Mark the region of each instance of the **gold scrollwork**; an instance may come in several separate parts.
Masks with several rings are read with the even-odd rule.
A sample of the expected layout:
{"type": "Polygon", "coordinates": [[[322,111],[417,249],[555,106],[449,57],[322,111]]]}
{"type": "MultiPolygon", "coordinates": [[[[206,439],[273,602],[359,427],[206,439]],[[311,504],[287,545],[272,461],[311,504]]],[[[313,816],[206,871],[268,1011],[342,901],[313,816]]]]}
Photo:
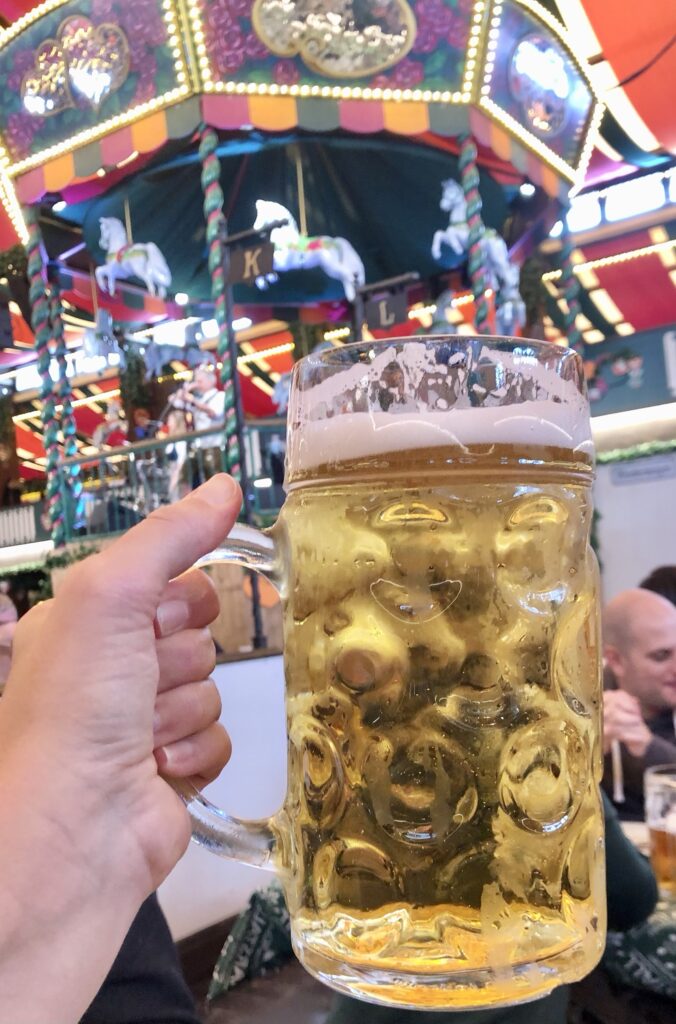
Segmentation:
{"type": "Polygon", "coordinates": [[[373,75],[398,63],[410,50],[416,37],[416,20],[412,9],[406,0],[382,0],[377,5],[368,3],[359,6],[374,9],[372,14],[357,16],[356,5],[352,0],[329,4],[326,0],[256,0],[252,10],[253,27],[260,39],[273,53],[287,57],[299,55],[310,69],[328,77],[339,79],[373,75]]]}

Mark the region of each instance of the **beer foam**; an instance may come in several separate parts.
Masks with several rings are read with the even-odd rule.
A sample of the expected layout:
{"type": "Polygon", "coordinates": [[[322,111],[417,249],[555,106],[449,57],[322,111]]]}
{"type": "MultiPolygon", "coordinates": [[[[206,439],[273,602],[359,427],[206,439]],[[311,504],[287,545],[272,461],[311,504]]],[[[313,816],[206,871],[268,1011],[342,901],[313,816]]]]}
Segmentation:
{"type": "Polygon", "coordinates": [[[555,367],[541,364],[529,351],[528,344],[504,352],[481,345],[468,369],[464,350],[453,353],[446,363],[436,363],[437,348],[409,340],[403,347],[387,347],[369,363],[350,364],[312,387],[294,392],[289,412],[289,442],[287,450],[287,473],[292,477],[298,472],[349,459],[382,455],[389,452],[440,446],[466,447],[474,445],[505,444],[560,447],[589,456],[593,453],[588,407],[575,380],[561,378],[555,367]],[[377,396],[395,374],[397,383],[389,391],[393,399],[387,411],[383,411],[377,396]],[[488,372],[494,386],[490,390],[479,383],[481,371],[488,372]]]}

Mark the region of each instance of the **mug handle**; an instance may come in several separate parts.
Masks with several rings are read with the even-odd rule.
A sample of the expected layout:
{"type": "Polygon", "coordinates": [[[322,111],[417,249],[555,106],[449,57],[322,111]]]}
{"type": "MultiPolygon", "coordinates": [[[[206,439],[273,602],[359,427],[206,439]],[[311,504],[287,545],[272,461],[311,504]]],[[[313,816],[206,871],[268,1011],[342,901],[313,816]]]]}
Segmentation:
{"type": "MultiPolygon", "coordinates": [[[[221,856],[259,867],[270,867],[277,841],[269,818],[253,820],[240,819],[229,815],[206,799],[193,784],[184,780],[171,780],[172,785],[185,804],[192,822],[192,838],[200,845],[221,856]]],[[[206,555],[195,564],[201,568],[219,564],[236,564],[259,572],[272,582],[277,590],[281,590],[281,566],[278,550],[270,533],[241,525],[236,525],[222,546],[206,555]]]]}

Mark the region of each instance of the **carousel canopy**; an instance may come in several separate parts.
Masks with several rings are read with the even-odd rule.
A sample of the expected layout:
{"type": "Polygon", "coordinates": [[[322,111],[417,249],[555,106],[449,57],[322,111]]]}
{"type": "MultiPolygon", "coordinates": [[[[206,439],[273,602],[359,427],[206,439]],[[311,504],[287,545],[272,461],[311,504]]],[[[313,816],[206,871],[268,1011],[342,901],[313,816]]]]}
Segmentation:
{"type": "MultiPolygon", "coordinates": [[[[275,201],[290,211],[304,234],[346,238],[364,261],[367,281],[377,281],[415,270],[428,279],[459,263],[461,258],[446,250],[442,262],[433,259],[431,249],[434,232],[448,225],[448,216],[439,209],[443,180],[458,176],[458,157],[445,149],[381,135],[366,138],[344,135],[267,135],[253,131],[244,136],[224,139],[218,151],[229,231],[235,233],[254,226],[257,199],[275,201]]],[[[199,157],[193,144],[176,155],[158,158],[134,176],[93,199],[65,207],[58,216],[82,227],[84,241],[96,264],[106,260],[100,245],[101,217],[124,219],[127,209],[135,240],[156,242],[171,269],[174,289],[200,301],[210,298],[210,287],[199,157]]],[[[241,305],[302,305],[345,298],[340,284],[318,270],[286,272],[278,283],[263,291],[254,286],[236,285],[234,298],[241,305]]],[[[502,185],[486,171],[480,175],[485,223],[499,229],[506,218],[511,200],[518,191],[519,175],[511,174],[511,185],[502,185]]]]}

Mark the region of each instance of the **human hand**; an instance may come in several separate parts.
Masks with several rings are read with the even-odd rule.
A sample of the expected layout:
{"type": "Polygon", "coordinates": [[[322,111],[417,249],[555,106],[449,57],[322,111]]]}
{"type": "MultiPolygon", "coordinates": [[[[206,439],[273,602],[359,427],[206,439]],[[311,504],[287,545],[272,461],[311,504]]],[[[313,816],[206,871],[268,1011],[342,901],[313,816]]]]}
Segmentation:
{"type": "Polygon", "coordinates": [[[69,570],[56,598],[37,607],[20,621],[15,634],[13,663],[0,714],[0,749],[26,766],[31,783],[30,804],[50,803],[77,845],[90,841],[95,859],[98,837],[77,830],[90,814],[95,817],[109,847],[118,850],[127,883],[132,882],[142,897],[155,889],[185,850],[191,829],[183,803],[163,777],[195,777],[199,784],[214,779],[230,755],[229,739],[217,722],[221,706],[214,683],[207,679],[215,663],[214,645],[205,627],[218,613],[218,601],[208,578],[196,569],[172,579],[222,540],[234,523],[242,500],[238,487],[228,478],[219,475],[175,506],[160,509],[111,546],[69,570]],[[60,776],[58,792],[53,792],[55,772],[60,776]]]}
{"type": "Polygon", "coordinates": [[[18,1024],[41,1024],[59,1006],[59,1021],[78,1021],[102,982],[142,901],[161,882],[186,848],[191,830],[186,809],[166,779],[192,777],[198,784],[214,778],[230,756],[229,738],[217,721],[221,706],[214,683],[207,678],[215,663],[214,646],[205,628],[218,612],[218,601],[209,580],[198,570],[184,572],[197,558],[219,544],[235,522],[242,496],[233,480],[220,474],[176,505],[160,509],[108,548],[69,570],[55,599],[39,606],[21,620],[15,633],[12,669],[0,707],[0,928],[0,1004],[3,1018],[18,1024]]]}
{"type": "Polygon", "coordinates": [[[643,757],[652,739],[652,735],[643,718],[639,702],[635,697],[621,690],[604,691],[603,698],[604,705],[603,724],[604,752],[607,753],[610,749],[612,741],[617,740],[623,743],[634,757],[643,757]]]}

